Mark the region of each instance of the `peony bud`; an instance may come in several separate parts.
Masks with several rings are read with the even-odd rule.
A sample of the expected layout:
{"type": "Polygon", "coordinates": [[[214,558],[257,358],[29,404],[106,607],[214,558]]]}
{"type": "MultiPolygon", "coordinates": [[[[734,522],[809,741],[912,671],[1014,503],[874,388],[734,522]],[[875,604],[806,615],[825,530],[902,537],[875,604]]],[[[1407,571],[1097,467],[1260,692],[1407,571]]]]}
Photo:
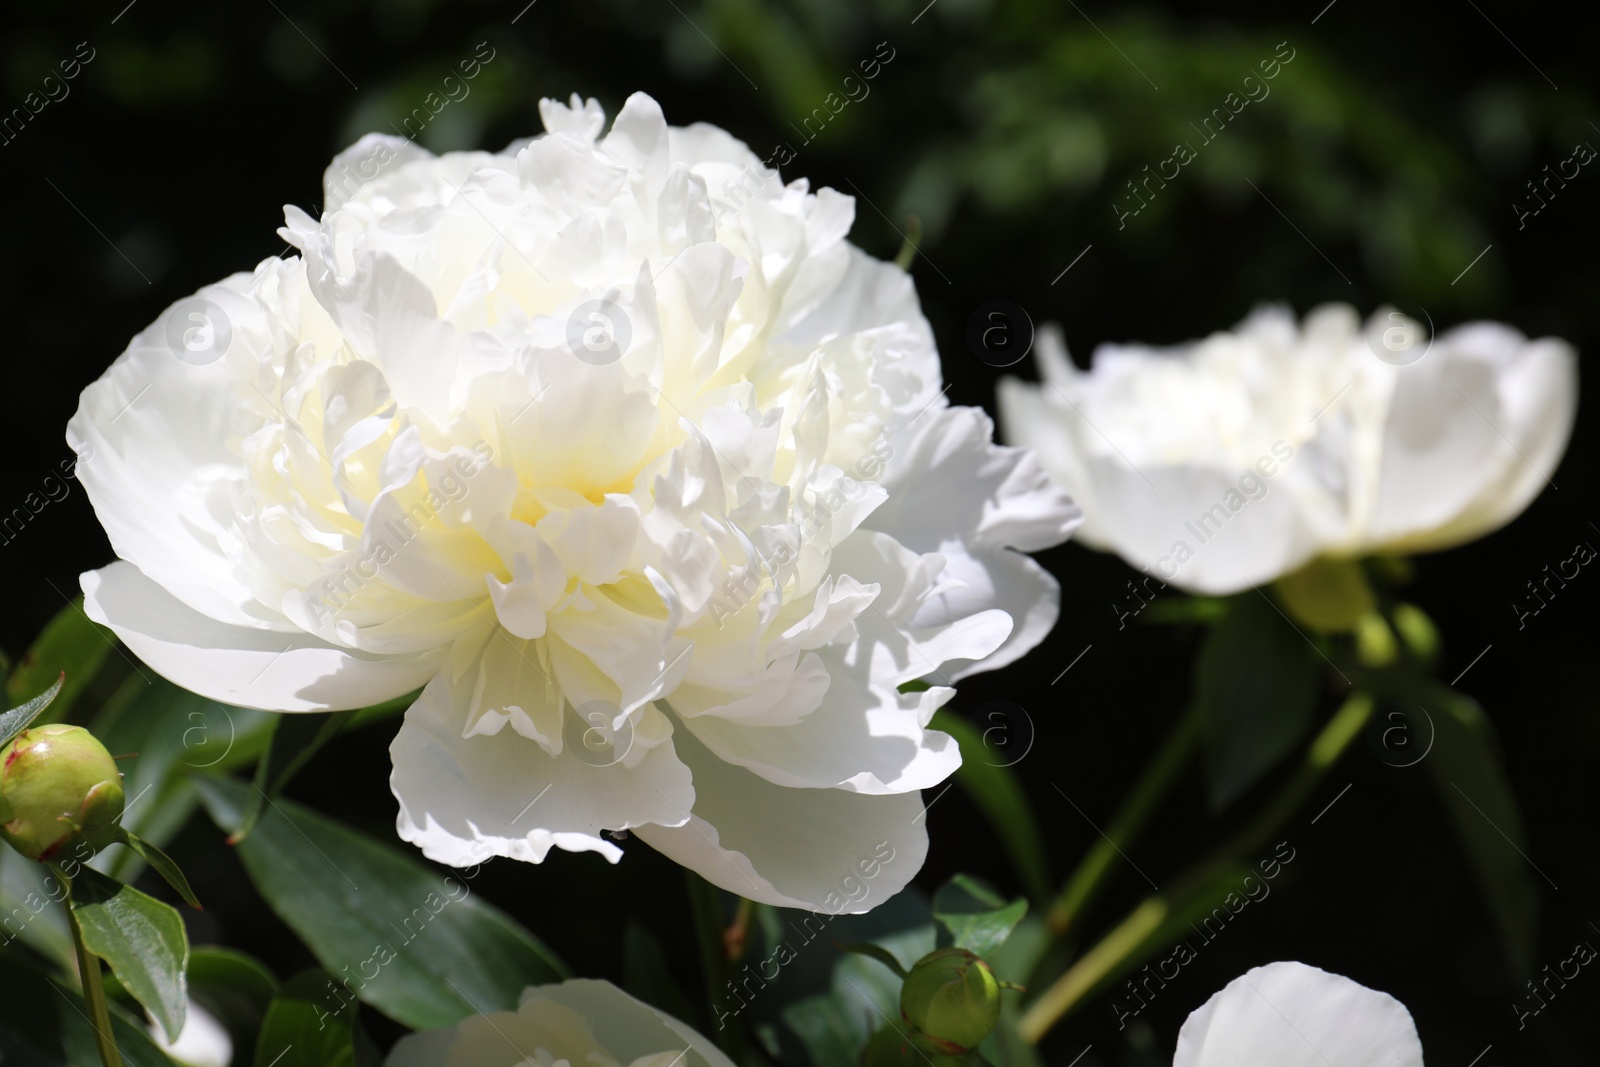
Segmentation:
{"type": "Polygon", "coordinates": [[[1394,626],[1409,651],[1424,664],[1431,664],[1436,660],[1440,646],[1440,636],[1437,628],[1431,619],[1421,608],[1409,603],[1402,603],[1395,606],[1393,613],[1394,626]]]}
{"type": "Polygon", "coordinates": [[[81,840],[96,852],[116,840],[125,803],[120,775],[110,754],[92,734],[80,727],[64,724],[51,724],[23,731],[0,752],[0,800],[8,817],[0,829],[0,837],[27,857],[47,863],[65,847],[81,840]]]}
{"type": "Polygon", "coordinates": [[[962,1052],[979,1044],[996,1027],[1000,1012],[1000,986],[988,964],[973,953],[957,948],[946,948],[930,953],[913,966],[903,984],[900,1000],[902,1014],[921,1033],[943,1044],[948,1051],[962,1052]]]}

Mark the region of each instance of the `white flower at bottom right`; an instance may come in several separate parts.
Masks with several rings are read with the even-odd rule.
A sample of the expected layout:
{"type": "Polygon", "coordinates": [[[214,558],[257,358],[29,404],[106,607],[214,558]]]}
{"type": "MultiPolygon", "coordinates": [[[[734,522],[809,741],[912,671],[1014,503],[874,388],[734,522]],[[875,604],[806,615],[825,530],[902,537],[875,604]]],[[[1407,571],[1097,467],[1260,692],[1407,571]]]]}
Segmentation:
{"type": "Polygon", "coordinates": [[[1422,1048],[1410,1013],[1397,999],[1340,976],[1297,962],[1278,962],[1252,969],[1230,983],[1189,1016],[1180,1032],[1172,1067],[1343,1067],[1423,1067],[1422,1048]]]}

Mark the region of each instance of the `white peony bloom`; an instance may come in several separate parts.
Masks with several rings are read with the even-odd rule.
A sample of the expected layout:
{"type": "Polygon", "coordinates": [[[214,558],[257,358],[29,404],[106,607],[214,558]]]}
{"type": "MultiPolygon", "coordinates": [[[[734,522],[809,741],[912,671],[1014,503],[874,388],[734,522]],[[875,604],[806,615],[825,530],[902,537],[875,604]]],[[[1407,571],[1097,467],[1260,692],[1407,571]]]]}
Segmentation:
{"type": "Polygon", "coordinates": [[[1344,977],[1296,962],[1279,962],[1252,969],[1226,986],[1188,1017],[1180,1032],[1172,1067],[1423,1067],[1422,1049],[1411,1015],[1399,1001],[1344,977]]]}
{"type": "Polygon", "coordinates": [[[961,760],[952,738],[924,727],[964,674],[1009,663],[1040,642],[1057,617],[1057,584],[1024,553],[1063,541],[1079,513],[1026,453],[996,446],[984,413],[945,404],[936,350],[908,274],[849,245],[851,198],[776,179],[743,144],[715,127],[668,128],[655,101],[636,93],[605,136],[597,103],[541,104],[548,133],[505,153],[430,154],[399,138],[367,136],[329,167],[322,219],[288,207],[283,235],[301,255],[267,261],[178,303],[86,390],[68,431],[83,482],[120,560],[82,578],[88,612],[174,683],[225,702],[287,712],[362,707],[422,688],[391,747],[399,833],[437,861],[464,867],[496,854],[540,862],[551,847],[622,855],[600,832],[627,830],[727,890],[771,904],[863,912],[899,890],[921,866],[927,847],[919,791],[948,777],[961,760]],[[927,676],[936,687],[904,695],[896,687],[927,676]]]}
{"type": "Polygon", "coordinates": [[[734,1067],[732,1062],[713,1043],[687,1025],[639,1001],[604,980],[571,979],[562,983],[531,987],[523,991],[517,1010],[469,1017],[454,1027],[408,1035],[398,1042],[385,1061],[385,1067],[595,1067],[734,1067]]]}
{"type": "Polygon", "coordinates": [[[233,1060],[233,1044],[229,1033],[214,1016],[190,999],[187,1006],[184,1023],[175,1040],[169,1043],[160,1027],[152,1023],[148,1029],[154,1043],[171,1059],[184,1067],[229,1067],[233,1060]]]}
{"type": "Polygon", "coordinates": [[[1352,307],[1332,304],[1313,311],[1300,326],[1283,308],[1259,309],[1234,331],[1165,351],[1137,345],[1101,347],[1087,373],[1072,366],[1057,330],[1042,331],[1039,345],[1042,385],[1002,380],[998,398],[1007,441],[1030,449],[1087,513],[1081,539],[1184,589],[1211,594],[1231,594],[1294,572],[1317,557],[1347,559],[1377,552],[1408,553],[1451,547],[1509,523],[1548,484],[1565,448],[1577,410],[1576,354],[1557,338],[1532,341],[1505,325],[1479,322],[1454,329],[1426,344],[1417,325],[1384,309],[1363,326],[1352,307]],[[1410,331],[1409,365],[1396,365],[1377,356],[1396,331],[1410,331]]]}

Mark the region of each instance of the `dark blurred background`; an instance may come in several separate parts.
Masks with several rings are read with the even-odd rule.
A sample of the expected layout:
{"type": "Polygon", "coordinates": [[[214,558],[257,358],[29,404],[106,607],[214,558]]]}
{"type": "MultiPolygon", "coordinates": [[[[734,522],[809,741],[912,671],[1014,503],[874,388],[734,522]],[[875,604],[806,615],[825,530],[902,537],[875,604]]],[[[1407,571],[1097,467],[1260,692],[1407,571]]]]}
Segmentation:
{"type": "MultiPolygon", "coordinates": [[[[0,512],[16,506],[69,456],[62,433],[80,392],[162,308],[204,284],[278,253],[282,205],[318,206],[326,161],[366,130],[393,131],[484,41],[494,54],[465,96],[433,115],[418,140],[433,149],[492,148],[537,131],[540,96],[596,95],[612,115],[632,90],[651,92],[674,123],[715,122],[768,156],[782,143],[796,154],[783,173],[858,196],[855,242],[888,259],[913,213],[924,228],[914,272],[956,402],[993,408],[996,372],[966,349],[965,326],[978,305],[998,297],[1062,326],[1080,364],[1100,341],[1177,342],[1233,325],[1259,301],[1420,304],[1440,327],[1484,317],[1596,347],[1600,170],[1585,165],[1539,207],[1526,186],[1600,138],[1593,50],[1600,18],[1590,7],[1480,0],[1378,5],[1361,0],[1169,5],[1067,0],[500,0],[462,3],[265,0],[212,5],[116,0],[110,3],[12,6],[0,50],[0,115],[44,97],[46,75],[88,55],[66,93],[0,134],[0,181],[8,204],[0,315],[9,328],[11,414],[1,422],[0,512]],[[1127,191],[1266,60],[1293,52],[1277,77],[1124,229],[1112,204],[1133,205],[1127,191]],[[893,56],[809,142],[801,125],[862,61],[893,56]]],[[[1248,966],[1301,959],[1394,994],[1415,1014],[1430,1064],[1483,1066],[1600,1061],[1600,976],[1587,969],[1520,1033],[1511,1000],[1536,973],[1512,973],[1446,814],[1419,768],[1393,770],[1358,743],[1285,833],[1300,857],[1238,932],[1218,941],[1125,1032],[1102,996],[1066,1020],[1045,1046],[1049,1062],[1165,1063],[1185,1014],[1248,966]],[[1315,827],[1308,818],[1348,780],[1353,788],[1315,827]]],[[[1510,600],[1581,541],[1600,542],[1592,494],[1597,440],[1585,406],[1555,484],[1512,526],[1475,544],[1419,560],[1409,598],[1427,607],[1444,631],[1446,682],[1492,645],[1460,683],[1493,717],[1529,831],[1528,856],[1543,870],[1538,966],[1566,959],[1577,941],[1600,945],[1594,629],[1600,578],[1583,574],[1520,632],[1510,600]]],[[[1068,873],[1143,762],[1186,704],[1195,634],[1179,627],[1119,626],[1111,604],[1133,571],[1072,544],[1041,557],[1063,582],[1063,621],[1043,647],[1014,669],[964,682],[954,707],[972,717],[993,698],[1025,707],[1036,742],[1017,768],[1045,828],[1054,878],[1068,873]]],[[[635,917],[662,939],[685,986],[697,981],[680,877],[634,841],[620,866],[558,853],[541,868],[494,864],[479,884],[585,974],[617,977],[624,923],[635,917]]],[[[0,546],[7,591],[0,643],[14,657],[110,549],[77,485],[0,546]]],[[[220,901],[197,934],[256,952],[284,974],[311,961],[251,890],[211,826],[198,822],[176,843],[202,893],[220,901]]],[[[384,727],[342,740],[312,763],[290,794],[388,836],[393,813],[384,727]]],[[[1187,776],[1132,859],[1159,881],[1183,868],[1272,791],[1270,783],[1213,816],[1197,772],[1187,776]]],[[[959,869],[1016,889],[1000,845],[958,790],[930,812],[933,852],[917,884],[927,892],[959,869]]],[[[1108,926],[1144,895],[1144,880],[1125,867],[1089,921],[1108,926]]]]}

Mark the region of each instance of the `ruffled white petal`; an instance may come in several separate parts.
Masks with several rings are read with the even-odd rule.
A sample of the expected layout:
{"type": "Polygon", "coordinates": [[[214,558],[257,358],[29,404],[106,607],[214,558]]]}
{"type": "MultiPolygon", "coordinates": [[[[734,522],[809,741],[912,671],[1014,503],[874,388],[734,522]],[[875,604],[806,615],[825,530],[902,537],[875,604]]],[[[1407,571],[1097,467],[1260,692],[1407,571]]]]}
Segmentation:
{"type": "MultiPolygon", "coordinates": [[[[647,823],[682,824],[694,797],[688,769],[676,758],[672,741],[637,737],[630,727],[618,732],[616,746],[596,746],[584,755],[552,753],[517,729],[464,736],[479,711],[471,677],[455,683],[443,674],[431,681],[409,711],[390,749],[394,767],[390,783],[400,804],[398,835],[420,846],[429,859],[461,868],[497,855],[540,863],[553,846],[569,851],[597,851],[615,863],[622,850],[601,836],[602,829],[623,830],[647,823]]],[[[585,723],[568,727],[574,741],[581,746],[584,734],[595,727],[585,723]]],[[[535,669],[526,686],[540,685],[535,669]]]]}
{"type": "Polygon", "coordinates": [[[941,408],[917,416],[906,429],[903,447],[889,462],[883,483],[889,498],[866,523],[911,549],[943,556],[942,591],[918,611],[919,625],[939,625],[995,607],[1007,612],[1015,625],[1004,643],[986,656],[950,663],[942,674],[952,682],[976,671],[996,669],[1013,662],[1037,645],[1054,625],[1059,609],[1059,589],[1046,571],[1017,554],[1061,543],[1081,524],[1082,512],[1066,493],[1052,483],[1031,452],[992,445],[993,426],[986,414],[975,408],[941,408]],[[943,487],[942,494],[917,491],[922,485],[943,487]]]}
{"type": "Polygon", "coordinates": [[[710,715],[687,718],[684,726],[721,759],[748,769],[775,784],[804,788],[832,787],[873,794],[899,793],[936,786],[960,766],[961,751],[949,735],[925,728],[934,711],[954,695],[954,690],[938,686],[919,693],[903,694],[888,686],[875,691],[849,669],[843,653],[829,648],[823,660],[831,684],[816,709],[793,724],[780,725],[753,724],[710,715]]]}
{"type": "Polygon", "coordinates": [[[727,891],[762,903],[833,913],[865,913],[900,891],[920,869],[929,842],[920,794],[871,795],[832,789],[793,789],[773,784],[749,771],[723,761],[682,731],[675,739],[677,752],[694,774],[694,804],[680,812],[689,822],[675,827],[652,825],[637,827],[637,837],[727,891]]]}

